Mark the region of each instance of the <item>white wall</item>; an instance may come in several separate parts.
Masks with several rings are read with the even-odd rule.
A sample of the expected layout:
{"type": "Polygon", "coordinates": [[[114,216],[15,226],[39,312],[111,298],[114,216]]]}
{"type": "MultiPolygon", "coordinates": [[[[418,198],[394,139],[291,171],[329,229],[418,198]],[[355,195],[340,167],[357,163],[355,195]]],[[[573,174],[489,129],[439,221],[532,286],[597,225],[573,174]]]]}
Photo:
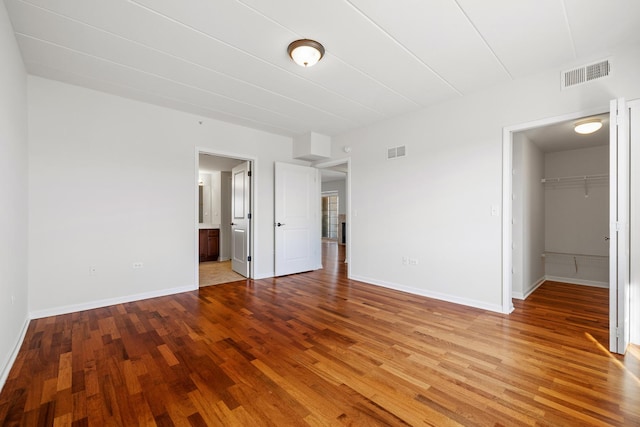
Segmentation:
{"type": "Polygon", "coordinates": [[[544,175],[544,156],[540,149],[522,133],[516,133],[513,137],[513,206],[512,210],[513,224],[513,280],[512,293],[514,298],[525,299],[544,279],[544,266],[542,255],[544,251],[545,221],[545,207],[544,190],[541,180],[544,175]]]}
{"type": "Polygon", "coordinates": [[[502,291],[501,216],[491,216],[491,207],[502,204],[502,128],[539,119],[608,106],[609,100],[621,96],[631,99],[640,97],[640,50],[634,50],[608,52],[615,66],[610,77],[561,91],[559,87],[560,70],[579,64],[569,64],[556,70],[522,79],[427,109],[356,130],[333,138],[332,155],[338,159],[345,145],[351,146],[351,198],[352,206],[350,277],[381,285],[502,312],[502,291]],[[407,157],[387,161],[385,155],[387,146],[407,145],[407,157]],[[418,265],[403,265],[402,256],[410,256],[418,261],[418,265]]]}
{"type": "MultiPolygon", "coordinates": [[[[546,226],[545,235],[545,250],[569,255],[548,255],[545,262],[546,275],[554,280],[596,285],[608,288],[609,272],[608,265],[609,242],[604,239],[609,235],[609,189],[608,180],[598,179],[588,182],[587,189],[588,197],[585,197],[585,188],[582,182],[550,184],[545,185],[546,226]],[[594,257],[579,256],[584,254],[598,256],[594,257]]],[[[548,153],[545,156],[545,176],[549,178],[558,177],[609,174],[609,146],[596,147],[548,153]]]]}
{"type": "Polygon", "coordinates": [[[29,77],[29,174],[31,187],[29,217],[29,304],[32,315],[41,316],[124,300],[197,288],[195,276],[197,261],[196,223],[197,215],[195,155],[198,148],[227,153],[232,157],[256,158],[254,170],[256,182],[254,211],[256,240],[254,273],[257,278],[273,275],[273,197],[274,161],[291,161],[291,139],[134,101],[36,77],[29,77]],[[132,269],[132,262],[143,262],[144,269],[132,269]],[[95,266],[96,274],[90,275],[90,266],[95,266]]]}
{"type": "Polygon", "coordinates": [[[231,177],[231,172],[221,172],[221,205],[220,246],[220,261],[226,261],[231,259],[231,225],[232,220],[231,209],[232,188],[231,177]]]}
{"type": "Polygon", "coordinates": [[[7,14],[4,3],[0,3],[0,72],[0,312],[0,389],[4,383],[28,321],[27,278],[27,219],[28,197],[27,132],[27,77],[7,14]]]}
{"type": "Polygon", "coordinates": [[[533,143],[525,137],[523,142],[524,172],[524,208],[523,212],[524,230],[524,287],[523,292],[525,297],[535,290],[536,286],[543,282],[545,274],[544,264],[542,258],[545,247],[545,231],[546,227],[545,208],[545,193],[541,180],[544,176],[545,158],[544,153],[533,143]]]}
{"type": "Polygon", "coordinates": [[[218,228],[219,228],[221,220],[221,171],[211,172],[211,212],[210,223],[218,228]]]}
{"type": "Polygon", "coordinates": [[[524,233],[524,223],[523,219],[524,211],[524,200],[525,196],[524,185],[524,146],[525,135],[521,133],[514,133],[513,138],[512,167],[512,242],[512,298],[524,299],[524,248],[525,244],[524,233]]]}

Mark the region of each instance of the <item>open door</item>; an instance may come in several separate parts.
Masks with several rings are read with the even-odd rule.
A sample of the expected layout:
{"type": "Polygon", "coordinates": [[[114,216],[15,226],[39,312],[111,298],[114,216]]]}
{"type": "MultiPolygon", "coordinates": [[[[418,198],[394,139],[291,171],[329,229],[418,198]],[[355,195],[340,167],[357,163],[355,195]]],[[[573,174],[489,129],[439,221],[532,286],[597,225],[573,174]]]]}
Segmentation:
{"type": "Polygon", "coordinates": [[[629,285],[630,281],[629,266],[629,134],[629,112],[624,99],[611,100],[610,107],[610,252],[610,269],[609,274],[610,296],[610,326],[609,330],[610,340],[610,352],[624,354],[629,342],[629,285]]]}
{"type": "Polygon", "coordinates": [[[249,249],[250,235],[250,222],[251,218],[250,207],[250,194],[251,189],[250,182],[250,162],[245,162],[232,169],[232,199],[231,203],[232,207],[231,238],[231,248],[232,270],[246,277],[249,277],[250,255],[249,249]]]}
{"type": "Polygon", "coordinates": [[[318,170],[314,168],[277,162],[275,168],[275,275],[280,276],[314,270],[321,268],[321,260],[320,183],[318,170]]]}

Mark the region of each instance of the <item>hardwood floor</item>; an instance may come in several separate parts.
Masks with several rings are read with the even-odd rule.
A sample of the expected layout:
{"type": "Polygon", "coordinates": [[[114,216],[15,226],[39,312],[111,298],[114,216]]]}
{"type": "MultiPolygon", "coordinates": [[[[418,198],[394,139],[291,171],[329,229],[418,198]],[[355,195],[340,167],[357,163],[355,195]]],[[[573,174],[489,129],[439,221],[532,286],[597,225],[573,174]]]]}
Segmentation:
{"type": "Polygon", "coordinates": [[[544,284],[526,301],[516,303],[516,311],[508,316],[429,299],[347,280],[344,263],[336,258],[337,245],[327,245],[325,269],[311,273],[206,287],[196,291],[32,321],[20,353],[0,397],[0,425],[133,426],[137,425],[326,426],[467,425],[495,426],[540,425],[560,426],[591,425],[640,425],[640,351],[633,346],[624,358],[609,355],[601,346],[607,342],[606,290],[553,283],[544,284]]]}

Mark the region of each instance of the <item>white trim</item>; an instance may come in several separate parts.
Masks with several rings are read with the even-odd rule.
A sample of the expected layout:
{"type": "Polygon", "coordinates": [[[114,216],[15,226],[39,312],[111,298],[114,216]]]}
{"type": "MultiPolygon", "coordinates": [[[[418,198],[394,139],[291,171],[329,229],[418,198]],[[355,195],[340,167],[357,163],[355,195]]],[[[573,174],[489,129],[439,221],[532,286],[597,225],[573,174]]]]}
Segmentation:
{"type": "Polygon", "coordinates": [[[12,351],[9,357],[4,365],[0,374],[0,389],[1,391],[5,384],[11,369],[15,363],[17,357],[20,349],[24,341],[28,328],[31,318],[25,319],[18,338],[15,343],[12,351]]]}
{"type": "Polygon", "coordinates": [[[605,282],[594,281],[556,276],[545,275],[537,281],[535,285],[525,294],[514,292],[512,297],[521,300],[525,300],[543,284],[547,281],[559,282],[564,283],[585,286],[603,288],[609,288],[609,284],[605,282]]]}
{"type": "Polygon", "coordinates": [[[503,128],[503,147],[502,194],[502,301],[501,312],[505,314],[511,313],[514,309],[512,298],[513,288],[512,277],[513,279],[513,254],[512,250],[513,232],[512,221],[513,165],[513,131],[508,128],[503,128]]]}
{"type": "Polygon", "coordinates": [[[513,239],[512,232],[512,183],[513,177],[512,173],[513,165],[513,134],[522,131],[597,114],[607,113],[609,111],[605,105],[603,107],[586,110],[509,126],[503,127],[502,186],[502,300],[502,312],[507,314],[513,311],[512,296],[513,283],[512,282],[512,271],[513,267],[512,250],[513,239]]]}
{"type": "Polygon", "coordinates": [[[272,271],[271,272],[259,274],[258,274],[252,279],[257,280],[264,279],[275,278],[275,273],[276,272],[272,271]]]}
{"type": "Polygon", "coordinates": [[[361,276],[354,276],[349,278],[367,284],[386,288],[426,297],[438,300],[494,312],[502,313],[502,308],[500,305],[490,304],[480,301],[458,297],[452,295],[415,288],[361,276]]]}
{"type": "Polygon", "coordinates": [[[640,248],[636,243],[640,242],[638,238],[640,231],[640,224],[636,220],[640,219],[640,177],[640,168],[636,167],[640,162],[637,161],[640,154],[640,134],[633,130],[638,128],[636,121],[640,112],[640,99],[635,99],[626,102],[630,113],[630,127],[632,128],[630,144],[630,187],[631,191],[630,196],[630,232],[629,239],[631,246],[630,250],[629,269],[629,314],[630,318],[629,329],[629,334],[630,342],[640,346],[640,252],[640,248]]]}
{"type": "Polygon", "coordinates": [[[544,276],[543,277],[539,279],[535,283],[525,294],[518,292],[514,292],[512,296],[514,298],[521,300],[525,300],[547,280],[552,280],[546,278],[548,277],[544,276]]]}
{"type": "Polygon", "coordinates": [[[551,281],[560,282],[570,284],[586,286],[602,288],[608,288],[610,287],[608,282],[593,281],[581,279],[556,276],[545,276],[546,280],[551,281]]]}
{"type": "Polygon", "coordinates": [[[71,313],[98,308],[119,304],[133,302],[141,300],[171,295],[186,292],[196,291],[199,289],[197,285],[170,288],[143,293],[92,301],[85,303],[63,306],[49,309],[34,311],[29,313],[31,319],[36,319],[71,313]]]}
{"type": "Polygon", "coordinates": [[[528,297],[526,295],[525,297],[522,293],[518,292],[514,292],[513,291],[512,296],[513,299],[524,300],[528,297]]]}

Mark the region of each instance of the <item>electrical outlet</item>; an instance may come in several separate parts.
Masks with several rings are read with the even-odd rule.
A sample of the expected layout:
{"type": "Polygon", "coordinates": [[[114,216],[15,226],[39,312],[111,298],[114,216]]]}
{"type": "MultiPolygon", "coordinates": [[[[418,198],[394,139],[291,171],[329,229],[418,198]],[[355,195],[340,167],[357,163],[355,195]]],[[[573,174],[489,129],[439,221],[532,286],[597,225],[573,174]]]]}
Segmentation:
{"type": "Polygon", "coordinates": [[[405,256],[403,256],[402,259],[402,264],[404,265],[408,265],[409,263],[409,258],[405,256]]]}
{"type": "Polygon", "coordinates": [[[96,275],[97,273],[97,266],[93,265],[89,267],[89,274],[92,275],[96,275]]]}
{"type": "Polygon", "coordinates": [[[134,262],[132,265],[133,269],[138,269],[143,268],[143,263],[141,262],[134,262]]]}

